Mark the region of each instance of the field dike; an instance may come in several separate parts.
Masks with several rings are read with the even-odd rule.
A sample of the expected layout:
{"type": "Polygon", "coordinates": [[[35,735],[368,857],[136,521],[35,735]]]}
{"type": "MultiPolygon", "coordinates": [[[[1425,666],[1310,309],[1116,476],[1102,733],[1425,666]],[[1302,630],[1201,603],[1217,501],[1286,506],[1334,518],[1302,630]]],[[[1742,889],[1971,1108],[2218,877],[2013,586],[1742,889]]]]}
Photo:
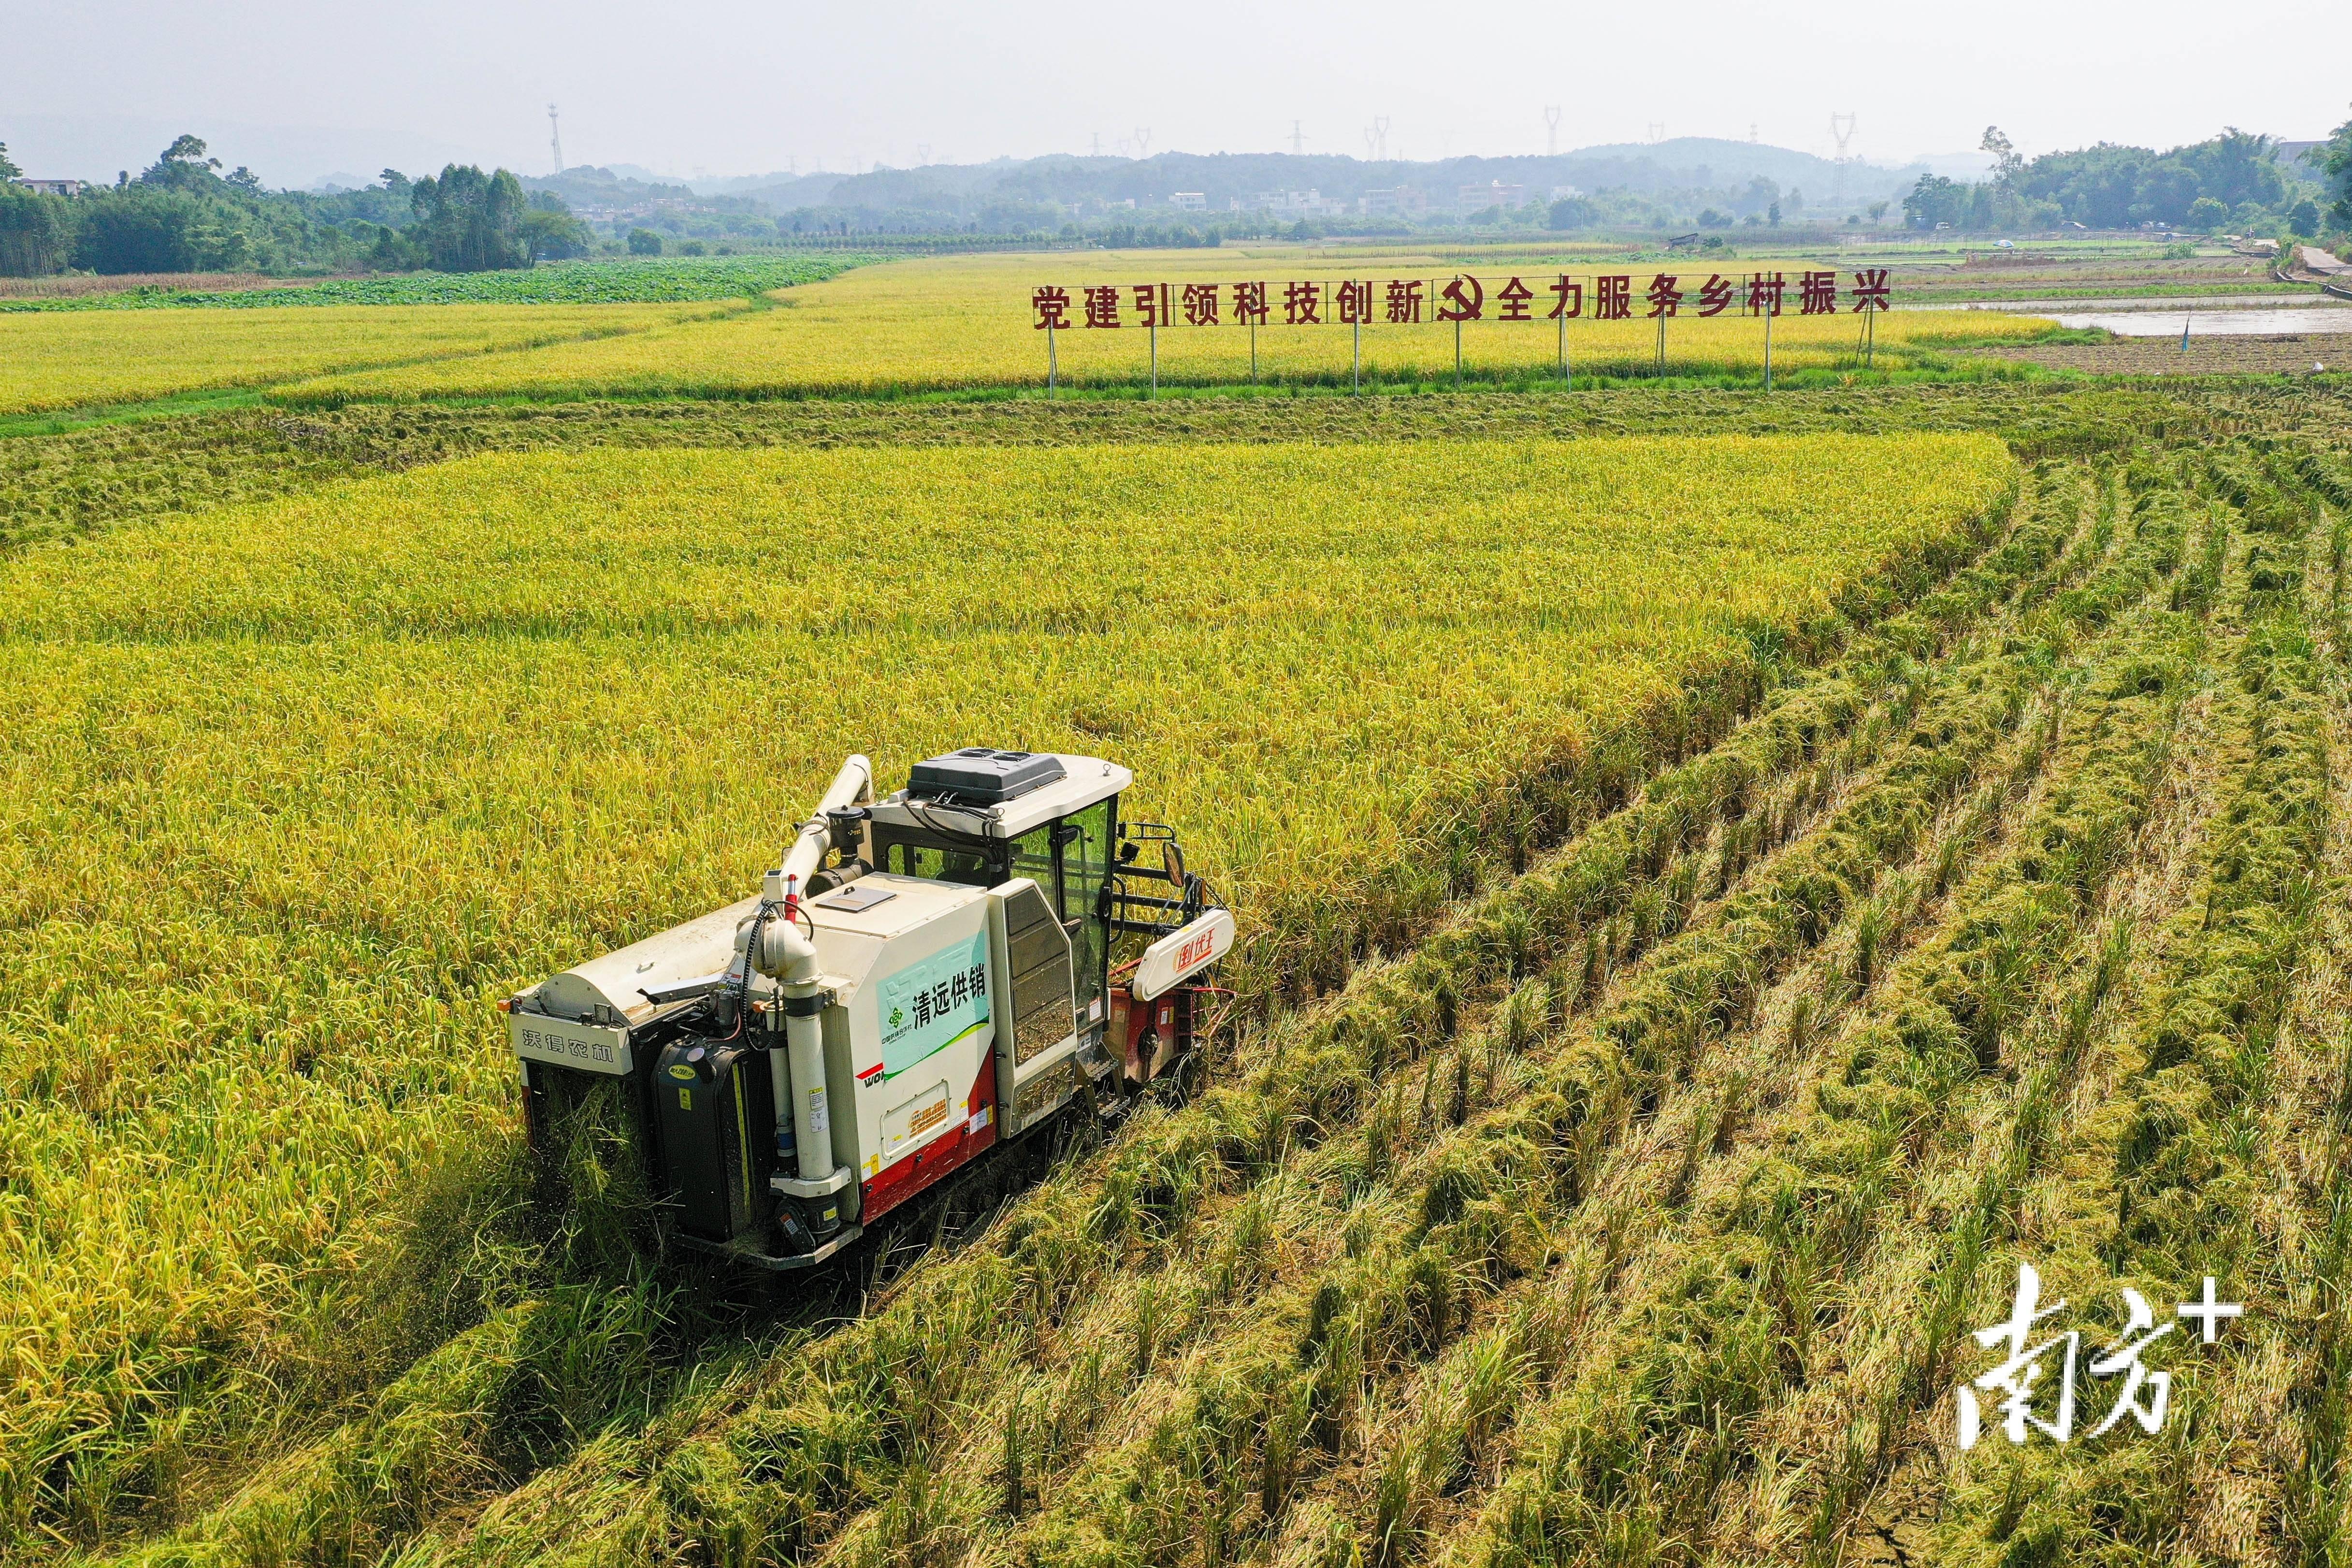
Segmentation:
{"type": "MultiPolygon", "coordinates": [[[[634,1529],[648,1500],[666,1520],[686,1464],[715,1464],[714,1500],[743,1475],[754,1508],[736,1539],[819,1539],[961,1423],[944,1388],[1056,1327],[1103,1286],[1194,1245],[1203,1215],[1279,1168],[1283,1152],[1371,1111],[1386,1075],[1423,1061],[1498,988],[1530,943],[1589,945],[1586,929],[1608,932],[1604,969],[1672,934],[1664,873],[1685,866],[1719,821],[1791,777],[1814,775],[1838,740],[1885,708],[1877,694],[1939,651],[1957,631],[2046,560],[2021,545],[1956,575],[2000,527],[1988,517],[1976,535],[1948,539],[1848,595],[1835,614],[1768,643],[1592,751],[1578,777],[1540,798],[1567,821],[1601,821],[1573,846],[1559,876],[1526,879],[1485,899],[1408,959],[1369,963],[1341,998],[1276,1023],[1243,1049],[1238,1080],[1178,1113],[1139,1120],[1106,1155],[1066,1171],[1028,1197],[979,1245],[923,1268],[871,1317],[804,1343],[802,1333],[679,1371],[659,1293],[646,1290],[564,1291],[499,1316],[429,1357],[328,1438],[268,1467],[215,1512],[133,1553],[156,1562],[374,1559],[545,1467],[540,1488],[568,1527],[634,1529]],[[554,1500],[563,1478],[602,1472],[593,1499],[554,1500]],[[1704,750],[1769,693],[1771,699],[1728,746],[1704,750]],[[682,1430],[729,1430],[672,1454],[682,1430]],[[1641,785],[1651,758],[1689,758],[1641,785]],[[813,1406],[822,1416],[805,1443],[795,1423],[813,1406]],[[1852,645],[1826,672],[1803,664],[1852,645]],[[1639,789],[1634,808],[1602,815],[1639,789]]],[[[502,1512],[484,1521],[483,1548],[513,1520],[502,1512]]],[[[529,1489],[511,1506],[538,1506],[529,1489]]]]}

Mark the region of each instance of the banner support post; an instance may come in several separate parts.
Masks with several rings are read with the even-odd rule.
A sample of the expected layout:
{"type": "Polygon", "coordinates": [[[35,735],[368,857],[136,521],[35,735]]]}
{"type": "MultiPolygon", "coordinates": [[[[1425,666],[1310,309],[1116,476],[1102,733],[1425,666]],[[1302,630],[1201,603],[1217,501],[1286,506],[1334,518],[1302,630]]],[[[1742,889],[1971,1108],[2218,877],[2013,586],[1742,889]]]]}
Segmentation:
{"type": "Polygon", "coordinates": [[[1462,321],[1458,315],[1454,321],[1454,389],[1458,393],[1461,389],[1463,377],[1462,321]]]}
{"type": "Polygon", "coordinates": [[[1361,370],[1361,324],[1360,314],[1353,325],[1353,365],[1352,395],[1360,395],[1361,370]]]}
{"type": "Polygon", "coordinates": [[[1254,386],[1257,384],[1259,377],[1257,342],[1257,324],[1254,316],[1249,322],[1250,344],[1251,381],[1254,386]]]}
{"type": "Polygon", "coordinates": [[[1046,327],[1049,355],[1049,370],[1047,390],[1049,402],[1054,397],[1057,380],[1057,355],[1055,342],[1055,329],[1050,320],[1046,327]]]}
{"type": "Polygon", "coordinates": [[[1763,390],[1767,392],[1771,392],[1773,383],[1772,350],[1772,324],[1775,311],[1768,308],[1764,313],[1765,340],[1764,343],[1763,390]]]}
{"type": "Polygon", "coordinates": [[[1150,399],[1156,399],[1157,384],[1157,335],[1158,328],[1156,319],[1150,324],[1150,399]]]}

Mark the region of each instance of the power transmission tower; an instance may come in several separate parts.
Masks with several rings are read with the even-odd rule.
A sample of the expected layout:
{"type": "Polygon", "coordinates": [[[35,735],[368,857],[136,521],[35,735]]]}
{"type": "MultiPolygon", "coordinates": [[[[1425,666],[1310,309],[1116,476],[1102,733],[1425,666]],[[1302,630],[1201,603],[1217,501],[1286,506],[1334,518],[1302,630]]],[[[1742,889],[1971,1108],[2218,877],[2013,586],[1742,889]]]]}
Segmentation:
{"type": "Polygon", "coordinates": [[[1647,122],[1648,139],[1654,144],[1663,141],[1665,128],[1664,122],[1647,122]]]}
{"type": "Polygon", "coordinates": [[[1291,138],[1294,156],[1303,154],[1303,146],[1304,139],[1300,120],[1295,119],[1291,138]]]}
{"type": "Polygon", "coordinates": [[[1831,116],[1831,129],[1837,146],[1834,185],[1833,209],[1843,209],[1847,165],[1849,162],[1848,148],[1855,131],[1857,118],[1853,112],[1841,114],[1833,111],[1831,116]]]}
{"type": "Polygon", "coordinates": [[[1152,133],[1149,128],[1136,128],[1134,134],[1135,142],[1138,149],[1137,157],[1141,158],[1149,156],[1149,147],[1152,133]]]}
{"type": "Polygon", "coordinates": [[[930,161],[930,144],[919,142],[917,145],[917,166],[928,166],[930,161]]]}
{"type": "Polygon", "coordinates": [[[1556,155],[1558,151],[1557,144],[1557,131],[1562,114],[1562,107],[1547,105],[1543,111],[1547,128],[1547,155],[1556,155]]]}
{"type": "Polygon", "coordinates": [[[554,172],[560,175],[563,172],[565,165],[561,143],[557,105],[551,103],[547,109],[551,125],[551,148],[554,163],[554,172]]]}
{"type": "Polygon", "coordinates": [[[1101,156],[1101,136],[1098,131],[1092,134],[1092,156],[1098,158],[1101,156]]]}
{"type": "Polygon", "coordinates": [[[1367,151],[1367,161],[1373,159],[1378,141],[1378,133],[1373,126],[1368,125],[1363,129],[1362,135],[1367,151]]]}
{"type": "Polygon", "coordinates": [[[1386,134],[1390,125],[1390,118],[1385,115],[1377,115],[1373,122],[1377,143],[1377,155],[1380,161],[1387,162],[1386,134]]]}

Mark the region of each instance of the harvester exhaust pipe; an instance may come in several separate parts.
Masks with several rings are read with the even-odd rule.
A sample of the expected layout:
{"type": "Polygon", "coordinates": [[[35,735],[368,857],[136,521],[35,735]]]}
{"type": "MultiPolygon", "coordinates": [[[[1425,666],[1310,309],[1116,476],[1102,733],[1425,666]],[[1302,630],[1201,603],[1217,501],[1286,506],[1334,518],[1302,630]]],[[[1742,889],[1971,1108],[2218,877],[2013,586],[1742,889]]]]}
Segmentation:
{"type": "Polygon", "coordinates": [[[804,1181],[823,1181],[832,1176],[835,1170],[823,1053],[821,1018],[824,1003],[815,947],[789,915],[762,927],[756,962],[761,970],[778,981],[782,996],[786,1051],[770,1055],[779,1093],[786,1093],[783,1057],[789,1059],[789,1083],[800,1088],[792,1097],[799,1177],[804,1181]]]}
{"type": "Polygon", "coordinates": [[[747,955],[753,967],[778,982],[782,998],[786,1050],[769,1053],[775,1104],[792,1106],[799,1183],[837,1192],[852,1173],[835,1165],[823,1048],[821,1017],[824,1003],[816,951],[798,915],[801,893],[834,842],[828,814],[870,800],[872,768],[867,757],[850,756],[819,801],[815,812],[802,826],[780,866],[766,874],[763,894],[770,916],[748,928],[757,950],[747,955]]]}

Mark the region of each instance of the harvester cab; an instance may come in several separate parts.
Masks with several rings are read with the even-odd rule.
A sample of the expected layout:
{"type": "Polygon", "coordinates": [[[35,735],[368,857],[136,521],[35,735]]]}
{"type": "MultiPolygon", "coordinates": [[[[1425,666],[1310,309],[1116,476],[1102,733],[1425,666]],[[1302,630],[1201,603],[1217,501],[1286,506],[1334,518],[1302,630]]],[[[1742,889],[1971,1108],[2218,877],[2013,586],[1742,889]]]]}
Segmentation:
{"type": "Polygon", "coordinates": [[[1214,1023],[1215,967],[1234,941],[1234,919],[1187,866],[1173,830],[1119,815],[1130,772],[1100,758],[971,747],[917,764],[906,789],[876,800],[867,759],[849,758],[757,894],[555,976],[504,1003],[523,1076],[530,1135],[543,1154],[558,1121],[590,1095],[614,1093],[674,1239],[772,1270],[803,1268],[835,1254],[891,1209],[1068,1116],[1114,1114],[1156,1080],[1186,1071],[1214,1023]]]}

